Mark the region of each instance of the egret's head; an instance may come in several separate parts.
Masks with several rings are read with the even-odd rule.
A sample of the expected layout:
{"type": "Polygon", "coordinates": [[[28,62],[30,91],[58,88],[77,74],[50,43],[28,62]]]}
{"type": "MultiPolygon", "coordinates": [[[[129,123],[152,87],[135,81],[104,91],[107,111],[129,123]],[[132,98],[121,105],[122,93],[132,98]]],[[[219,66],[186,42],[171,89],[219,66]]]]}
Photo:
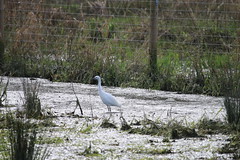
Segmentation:
{"type": "Polygon", "coordinates": [[[101,80],[100,76],[95,76],[93,79],[98,81],[101,80]]]}

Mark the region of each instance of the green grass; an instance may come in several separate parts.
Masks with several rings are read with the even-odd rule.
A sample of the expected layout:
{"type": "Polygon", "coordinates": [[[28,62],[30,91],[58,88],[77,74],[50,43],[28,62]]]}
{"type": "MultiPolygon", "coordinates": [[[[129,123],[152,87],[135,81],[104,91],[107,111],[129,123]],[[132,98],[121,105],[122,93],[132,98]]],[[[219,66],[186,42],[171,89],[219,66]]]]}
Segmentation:
{"type": "Polygon", "coordinates": [[[168,137],[172,139],[177,139],[187,137],[200,137],[193,127],[186,126],[181,123],[174,120],[170,121],[166,123],[161,122],[157,121],[153,121],[149,119],[144,119],[141,124],[142,124],[141,126],[137,127],[130,128],[128,131],[128,133],[133,134],[140,134],[156,136],[161,136],[168,137]]]}
{"type": "Polygon", "coordinates": [[[64,139],[60,137],[40,137],[37,139],[37,143],[40,144],[57,144],[55,145],[60,144],[64,143],[64,139]]]}
{"type": "Polygon", "coordinates": [[[2,80],[1,78],[0,80],[0,107],[3,107],[4,106],[3,102],[6,101],[7,95],[7,88],[9,83],[9,79],[5,85],[3,85],[2,80]]]}
{"type": "Polygon", "coordinates": [[[230,142],[226,144],[221,148],[217,151],[222,154],[227,154],[232,153],[233,155],[233,159],[238,159],[240,158],[240,154],[239,150],[240,146],[240,140],[239,136],[240,137],[239,133],[235,133],[231,135],[230,142]]]}
{"type": "Polygon", "coordinates": [[[82,155],[86,157],[98,157],[103,156],[96,150],[92,149],[92,146],[90,142],[89,146],[87,146],[83,152],[79,153],[79,155],[82,155]]]}
{"type": "Polygon", "coordinates": [[[149,148],[142,146],[135,146],[137,147],[128,148],[127,151],[130,151],[134,153],[143,154],[159,155],[166,154],[170,154],[172,153],[171,149],[163,147],[164,148],[158,148],[160,147],[156,148],[149,148]]]}
{"type": "Polygon", "coordinates": [[[137,121],[137,126],[133,124],[131,124],[129,128],[123,131],[125,131],[131,134],[138,134],[156,136],[162,136],[164,137],[163,142],[168,143],[166,142],[170,142],[170,139],[192,138],[202,138],[206,135],[217,134],[231,134],[235,132],[235,128],[228,124],[227,122],[219,120],[214,120],[204,117],[197,122],[192,123],[188,123],[186,124],[181,121],[174,120],[170,120],[167,122],[163,122],[159,120],[154,121],[147,118],[142,119],[137,121]]]}
{"type": "Polygon", "coordinates": [[[235,130],[240,131],[240,92],[239,83],[235,85],[233,84],[231,84],[235,87],[230,89],[228,93],[225,94],[224,103],[224,104],[226,111],[227,118],[229,125],[235,129],[235,130]]]}
{"type": "Polygon", "coordinates": [[[10,147],[8,144],[9,142],[7,138],[8,134],[8,131],[4,130],[5,129],[0,129],[0,159],[7,159],[8,156],[9,158],[9,154],[8,149],[9,151],[10,147]]]}
{"type": "Polygon", "coordinates": [[[92,128],[93,130],[94,125],[87,124],[83,124],[79,132],[84,134],[88,134],[92,133],[92,128]]]}
{"type": "Polygon", "coordinates": [[[6,155],[7,159],[16,160],[27,159],[25,160],[38,159],[45,159],[49,154],[47,148],[43,149],[42,147],[36,146],[37,138],[37,129],[36,124],[31,123],[29,120],[22,118],[18,118],[12,113],[8,112],[6,115],[6,122],[7,136],[5,138],[7,141],[7,145],[3,147],[5,147],[6,155]]]}
{"type": "Polygon", "coordinates": [[[228,134],[232,132],[233,130],[234,129],[230,127],[232,126],[227,125],[229,124],[225,122],[220,120],[213,120],[206,118],[201,119],[199,122],[198,121],[195,125],[198,130],[198,132],[199,132],[204,135],[207,134],[217,134],[221,133],[224,134],[228,134]]]}

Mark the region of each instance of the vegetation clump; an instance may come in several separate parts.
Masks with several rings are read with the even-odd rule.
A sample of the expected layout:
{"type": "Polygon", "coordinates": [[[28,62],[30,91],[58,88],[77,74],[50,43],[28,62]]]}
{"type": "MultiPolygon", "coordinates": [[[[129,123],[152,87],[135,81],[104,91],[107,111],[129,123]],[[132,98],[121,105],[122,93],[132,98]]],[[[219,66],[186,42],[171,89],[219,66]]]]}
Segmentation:
{"type": "Polygon", "coordinates": [[[131,127],[127,122],[123,116],[120,117],[121,121],[121,130],[126,131],[131,129],[131,127]]]}
{"type": "Polygon", "coordinates": [[[196,130],[191,128],[185,127],[181,127],[177,129],[174,129],[176,128],[171,129],[170,136],[172,139],[177,139],[191,137],[189,138],[196,137],[200,137],[196,131],[196,130]]]}
{"type": "Polygon", "coordinates": [[[9,83],[9,79],[6,84],[7,85],[3,85],[2,82],[2,77],[0,80],[0,107],[3,107],[4,106],[3,102],[6,101],[7,95],[7,88],[9,83]]]}
{"type": "Polygon", "coordinates": [[[101,124],[100,127],[105,128],[117,128],[117,126],[109,121],[109,119],[104,119],[101,124]]]}
{"type": "Polygon", "coordinates": [[[166,154],[170,154],[172,153],[171,149],[167,148],[148,148],[141,146],[137,146],[139,147],[128,148],[127,150],[134,152],[134,153],[143,154],[159,155],[166,154]]]}
{"type": "Polygon", "coordinates": [[[233,134],[231,138],[229,139],[230,141],[230,143],[225,144],[220,150],[219,148],[219,153],[223,154],[225,153],[229,154],[227,153],[233,153],[233,159],[239,159],[240,157],[240,135],[238,132],[237,134],[233,134]]]}
{"type": "Polygon", "coordinates": [[[146,118],[140,122],[139,121],[137,122],[138,126],[139,127],[135,127],[131,126],[127,131],[132,134],[140,134],[153,135],[169,137],[169,138],[174,139],[197,137],[202,137],[206,134],[218,134],[220,133],[225,134],[229,134],[231,133],[235,130],[229,126],[226,122],[219,120],[213,120],[205,117],[195,124],[191,126],[189,126],[185,125],[180,122],[173,120],[166,123],[161,122],[157,121],[153,121],[149,119],[146,118]]]}
{"type": "Polygon", "coordinates": [[[92,132],[93,126],[94,125],[84,124],[83,124],[79,132],[85,134],[90,134],[92,132]]]}
{"type": "Polygon", "coordinates": [[[227,119],[229,124],[233,126],[232,127],[236,129],[236,130],[240,130],[240,90],[239,83],[237,87],[236,85],[230,92],[225,95],[224,104],[226,111],[227,119]]]}
{"type": "Polygon", "coordinates": [[[59,144],[64,143],[64,139],[60,137],[42,137],[42,136],[38,138],[37,141],[38,144],[59,144]]]}
{"type": "Polygon", "coordinates": [[[48,157],[48,153],[47,148],[43,149],[40,147],[36,146],[37,136],[36,125],[31,124],[28,120],[19,118],[15,118],[11,113],[8,113],[6,117],[6,121],[8,129],[8,133],[9,133],[8,137],[10,144],[10,149],[8,155],[8,159],[15,160],[27,160],[40,159],[44,159],[48,157]]]}
{"type": "Polygon", "coordinates": [[[88,147],[86,147],[84,151],[81,153],[79,154],[87,157],[98,157],[102,155],[96,150],[93,150],[92,147],[91,142],[88,147]]]}
{"type": "Polygon", "coordinates": [[[174,121],[174,120],[167,123],[161,123],[155,122],[149,119],[145,119],[142,123],[143,125],[140,127],[132,128],[127,132],[134,134],[141,134],[152,135],[163,136],[167,136],[173,139],[176,139],[190,137],[200,137],[200,135],[198,134],[194,128],[187,127],[183,125],[179,122],[174,121]]]}
{"type": "Polygon", "coordinates": [[[25,111],[27,119],[28,118],[41,118],[43,116],[41,104],[40,100],[38,96],[39,88],[40,84],[38,82],[32,83],[34,82],[29,83],[28,81],[24,79],[22,83],[23,87],[24,95],[24,106],[23,104],[25,111]]]}
{"type": "Polygon", "coordinates": [[[240,127],[240,88],[239,86],[240,82],[239,80],[237,81],[232,81],[229,83],[231,87],[227,89],[229,89],[225,95],[224,101],[224,105],[226,110],[226,115],[228,123],[228,127],[225,127],[229,129],[229,133],[231,134],[230,142],[224,145],[219,151],[221,153],[233,153],[233,159],[240,159],[240,133],[239,135],[240,127]]]}
{"type": "Polygon", "coordinates": [[[224,133],[222,134],[230,133],[231,131],[231,129],[227,123],[223,121],[219,120],[212,120],[208,118],[205,117],[202,119],[196,124],[198,131],[199,132],[202,134],[215,134],[224,133]]]}

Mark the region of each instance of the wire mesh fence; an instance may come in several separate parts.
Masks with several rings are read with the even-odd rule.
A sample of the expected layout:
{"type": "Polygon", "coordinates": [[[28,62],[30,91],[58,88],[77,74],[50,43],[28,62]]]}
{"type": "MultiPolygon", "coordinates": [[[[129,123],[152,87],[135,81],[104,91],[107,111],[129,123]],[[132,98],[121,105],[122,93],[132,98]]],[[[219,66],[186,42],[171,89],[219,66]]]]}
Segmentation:
{"type": "MultiPolygon", "coordinates": [[[[76,49],[71,50],[71,54],[78,52],[81,47],[100,47],[103,45],[97,42],[110,41],[112,48],[126,48],[133,47],[133,44],[144,43],[144,39],[138,38],[139,35],[144,37],[148,34],[137,28],[144,27],[148,28],[147,23],[143,23],[139,20],[143,19],[147,21],[148,17],[139,16],[136,14],[126,15],[127,13],[135,9],[142,10],[139,8],[131,8],[130,11],[126,8],[118,8],[109,6],[105,2],[95,1],[97,2],[85,1],[63,2],[65,1],[39,2],[20,1],[14,2],[8,1],[6,5],[12,7],[6,10],[10,16],[8,16],[6,27],[6,33],[9,37],[10,42],[15,44],[15,47],[20,47],[17,45],[21,45],[36,46],[46,49],[40,51],[56,54],[65,53],[67,48],[66,45],[76,49]],[[55,50],[51,47],[54,46],[55,50]]],[[[122,7],[128,3],[125,1],[122,7]]],[[[109,1],[113,3],[119,3],[119,2],[109,1]]],[[[121,3],[120,6],[118,4],[117,7],[121,7],[121,3]]]]}
{"type": "MultiPolygon", "coordinates": [[[[37,72],[45,71],[42,73],[30,73],[39,75],[44,74],[49,74],[41,76],[48,77],[59,76],[61,70],[68,70],[68,80],[82,81],[88,77],[98,73],[103,74],[113,81],[111,85],[121,85],[123,81],[127,83],[126,85],[135,85],[133,84],[128,84],[133,78],[136,82],[141,76],[148,77],[140,72],[146,72],[148,63],[150,15],[151,9],[150,4],[151,0],[71,0],[67,1],[61,0],[43,0],[39,1],[35,0],[9,0],[5,2],[5,20],[4,24],[5,32],[6,52],[16,55],[23,55],[25,58],[31,56],[30,68],[38,68],[37,72]],[[34,65],[34,61],[38,60],[41,58],[46,58],[58,61],[54,65],[49,62],[42,62],[42,68],[34,65]],[[79,70],[73,69],[71,65],[75,65],[79,70]],[[64,64],[71,61],[70,67],[64,64]],[[48,70],[46,66],[52,66],[48,70]],[[122,75],[121,73],[129,73],[122,75]]],[[[159,12],[157,20],[158,28],[158,37],[157,41],[158,55],[158,64],[161,68],[163,61],[174,61],[175,58],[186,61],[181,64],[181,71],[177,70],[176,72],[186,72],[187,69],[182,66],[187,65],[186,58],[196,61],[191,63],[191,67],[195,70],[194,76],[199,80],[199,70],[204,70],[203,64],[199,65],[194,65],[201,60],[203,55],[239,55],[240,51],[240,2],[237,0],[189,0],[173,1],[159,0],[158,5],[159,12]]],[[[141,80],[140,86],[147,81],[141,80]]],[[[167,76],[160,73],[162,79],[167,76]]],[[[189,73],[184,76],[189,80],[189,73]]],[[[176,64],[172,64],[176,69],[176,64]]]]}
{"type": "MultiPolygon", "coordinates": [[[[93,47],[97,46],[97,42],[106,41],[110,41],[113,48],[128,48],[146,50],[149,32],[149,23],[150,1],[123,0],[87,1],[29,1],[23,0],[19,1],[11,0],[5,2],[5,10],[6,14],[5,19],[5,33],[7,40],[17,48],[20,45],[25,45],[29,47],[35,47],[44,48],[40,51],[54,54],[65,52],[66,46],[69,43],[76,48],[82,45],[76,39],[94,41],[86,46],[93,47]]],[[[240,18],[238,1],[189,1],[159,1],[159,15],[158,19],[159,27],[159,52],[164,52],[164,50],[172,50],[178,52],[192,52],[188,45],[199,47],[198,52],[227,53],[234,51],[239,53],[239,25],[240,18]]],[[[71,53],[79,52],[78,48],[71,53]]]]}

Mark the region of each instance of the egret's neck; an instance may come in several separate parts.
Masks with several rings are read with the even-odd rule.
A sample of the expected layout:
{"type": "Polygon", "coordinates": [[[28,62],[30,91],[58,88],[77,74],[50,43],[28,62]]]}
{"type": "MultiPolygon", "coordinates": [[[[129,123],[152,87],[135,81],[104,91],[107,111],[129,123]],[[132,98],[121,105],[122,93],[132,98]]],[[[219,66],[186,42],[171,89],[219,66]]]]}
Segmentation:
{"type": "Polygon", "coordinates": [[[99,79],[98,82],[98,88],[99,92],[102,92],[101,79],[99,79]]]}

